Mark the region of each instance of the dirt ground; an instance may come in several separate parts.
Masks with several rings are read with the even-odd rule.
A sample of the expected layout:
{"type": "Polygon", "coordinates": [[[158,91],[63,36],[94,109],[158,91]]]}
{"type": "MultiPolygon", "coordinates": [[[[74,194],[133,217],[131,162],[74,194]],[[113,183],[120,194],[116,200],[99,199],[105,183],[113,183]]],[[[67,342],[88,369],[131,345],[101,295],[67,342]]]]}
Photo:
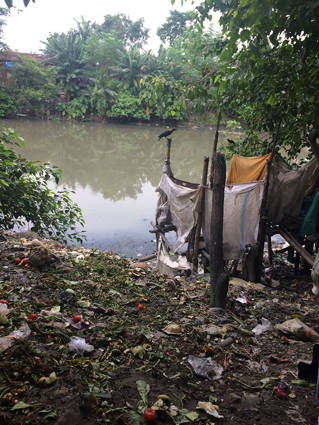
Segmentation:
{"type": "Polygon", "coordinates": [[[311,361],[314,342],[318,338],[307,329],[304,335],[284,335],[274,328],[257,336],[252,330],[266,318],[274,326],[290,319],[298,318],[310,328],[318,331],[318,299],[312,294],[310,279],[304,276],[284,278],[277,289],[245,282],[238,278],[231,278],[226,311],[210,309],[208,303],[208,276],[166,278],[146,265],[113,254],[84,249],[66,249],[57,244],[44,241],[49,250],[46,254],[53,261],[51,265],[39,264],[34,258],[45,249],[29,243],[32,237],[7,236],[0,244],[0,424],[78,425],[105,424],[144,424],[143,413],[148,406],[158,410],[157,424],[230,424],[235,425],[316,424],[319,413],[314,384],[298,379],[298,363],[300,359],[311,361]],[[72,337],[84,338],[87,345],[80,344],[79,352],[71,350],[72,337]],[[200,370],[195,368],[194,361],[202,365],[200,370]],[[26,267],[21,260],[31,258],[26,267]]]}

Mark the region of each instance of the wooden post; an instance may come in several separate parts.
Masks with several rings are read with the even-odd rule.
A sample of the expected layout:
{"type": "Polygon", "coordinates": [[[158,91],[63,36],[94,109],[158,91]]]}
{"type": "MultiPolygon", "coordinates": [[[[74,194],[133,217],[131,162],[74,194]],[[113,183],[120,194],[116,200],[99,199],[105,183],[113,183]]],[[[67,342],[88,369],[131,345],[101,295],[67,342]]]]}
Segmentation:
{"type": "Polygon", "coordinates": [[[225,156],[217,151],[215,157],[213,169],[214,170],[213,181],[213,201],[211,219],[211,225],[210,264],[210,285],[211,287],[210,302],[211,307],[217,307],[224,308],[226,303],[226,299],[228,288],[228,276],[224,269],[223,246],[223,224],[224,202],[224,196],[226,173],[226,165],[225,156]]]}
{"type": "Polygon", "coordinates": [[[273,142],[271,148],[271,156],[267,164],[267,170],[266,179],[263,196],[261,204],[260,213],[260,218],[258,234],[257,242],[258,246],[258,254],[256,260],[256,282],[260,282],[261,277],[262,273],[262,267],[264,248],[265,239],[266,235],[267,223],[267,206],[269,183],[271,169],[271,165],[273,160],[275,148],[277,144],[279,138],[279,134],[281,122],[279,121],[276,134],[274,137],[273,142]]]}
{"type": "Polygon", "coordinates": [[[167,141],[166,152],[166,156],[163,169],[163,173],[167,174],[170,177],[174,176],[173,175],[170,165],[171,147],[172,138],[167,138],[166,141],[167,141]]]}
{"type": "Polygon", "coordinates": [[[202,218],[204,207],[204,200],[205,188],[207,181],[208,166],[209,158],[205,157],[204,159],[202,175],[201,185],[198,202],[198,215],[195,233],[194,247],[193,256],[193,269],[196,274],[198,267],[198,256],[200,237],[201,232],[202,218]]]}
{"type": "Polygon", "coordinates": [[[217,150],[217,146],[219,137],[219,130],[221,118],[221,112],[219,111],[218,115],[216,128],[214,142],[213,146],[212,157],[210,173],[210,187],[212,187],[213,172],[214,166],[214,161],[216,154],[217,150]]]}

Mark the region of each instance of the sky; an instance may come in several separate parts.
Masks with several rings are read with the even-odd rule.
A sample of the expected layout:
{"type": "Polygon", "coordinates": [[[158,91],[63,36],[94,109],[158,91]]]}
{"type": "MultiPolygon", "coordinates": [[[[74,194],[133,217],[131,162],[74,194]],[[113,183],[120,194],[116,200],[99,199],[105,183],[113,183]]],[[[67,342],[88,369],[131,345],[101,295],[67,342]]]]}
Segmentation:
{"type": "Polygon", "coordinates": [[[4,30],[4,37],[5,41],[12,50],[29,53],[38,53],[43,46],[41,41],[45,41],[50,33],[59,32],[57,33],[66,32],[71,28],[76,27],[75,19],[80,20],[82,16],[86,20],[102,23],[104,15],[122,13],[129,16],[133,21],[144,17],[144,26],[150,30],[149,35],[150,40],[147,47],[156,52],[160,44],[160,40],[156,35],[157,28],[163,24],[169,15],[169,11],[175,9],[182,11],[192,10],[193,7],[190,0],[182,8],[180,0],[176,0],[174,7],[171,4],[170,0],[36,0],[36,3],[30,2],[28,7],[24,9],[22,0],[14,0],[14,4],[20,8],[21,12],[12,11],[11,16],[7,18],[7,24],[4,30]]]}

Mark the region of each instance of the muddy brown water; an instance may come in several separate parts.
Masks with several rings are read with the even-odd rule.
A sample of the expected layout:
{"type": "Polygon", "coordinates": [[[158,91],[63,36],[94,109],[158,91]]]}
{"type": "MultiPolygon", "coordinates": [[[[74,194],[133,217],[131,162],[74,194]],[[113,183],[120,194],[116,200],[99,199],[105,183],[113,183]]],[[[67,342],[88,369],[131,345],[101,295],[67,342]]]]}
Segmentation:
{"type": "MultiPolygon", "coordinates": [[[[148,255],[155,250],[154,235],[149,233],[150,221],[154,219],[155,209],[158,196],[155,190],[161,176],[166,144],[164,140],[158,140],[158,136],[166,127],[153,125],[137,125],[84,122],[39,121],[19,119],[17,120],[1,120],[2,127],[12,127],[25,139],[26,145],[21,152],[27,159],[45,161],[58,166],[63,170],[64,178],[62,182],[68,189],[73,190],[72,199],[80,205],[86,222],[85,227],[87,238],[83,245],[91,248],[95,247],[104,250],[111,250],[129,256],[148,255]]],[[[193,182],[200,182],[203,157],[210,155],[214,134],[214,128],[180,127],[173,135],[171,158],[172,169],[176,177],[193,182]]],[[[227,138],[241,139],[240,133],[235,134],[225,130],[220,133],[221,147],[227,138]]]]}

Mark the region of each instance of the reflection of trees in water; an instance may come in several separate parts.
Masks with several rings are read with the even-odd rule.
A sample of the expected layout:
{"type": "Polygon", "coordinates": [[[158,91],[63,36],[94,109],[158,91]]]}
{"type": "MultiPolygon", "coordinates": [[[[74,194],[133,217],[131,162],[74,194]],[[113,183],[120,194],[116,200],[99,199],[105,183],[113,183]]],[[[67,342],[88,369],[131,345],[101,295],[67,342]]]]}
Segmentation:
{"type": "MultiPolygon", "coordinates": [[[[154,187],[158,184],[161,174],[165,152],[165,141],[158,141],[157,137],[163,128],[147,126],[115,125],[95,123],[45,122],[20,120],[7,123],[25,138],[26,144],[25,153],[28,158],[48,161],[61,167],[65,177],[63,182],[74,189],[78,184],[85,188],[89,186],[94,192],[102,194],[104,198],[116,201],[126,197],[135,198],[141,192],[143,183],[150,182],[154,187]]],[[[196,182],[200,181],[203,157],[210,154],[214,133],[207,129],[201,130],[180,129],[173,137],[171,157],[173,171],[176,177],[196,182]]]]}

